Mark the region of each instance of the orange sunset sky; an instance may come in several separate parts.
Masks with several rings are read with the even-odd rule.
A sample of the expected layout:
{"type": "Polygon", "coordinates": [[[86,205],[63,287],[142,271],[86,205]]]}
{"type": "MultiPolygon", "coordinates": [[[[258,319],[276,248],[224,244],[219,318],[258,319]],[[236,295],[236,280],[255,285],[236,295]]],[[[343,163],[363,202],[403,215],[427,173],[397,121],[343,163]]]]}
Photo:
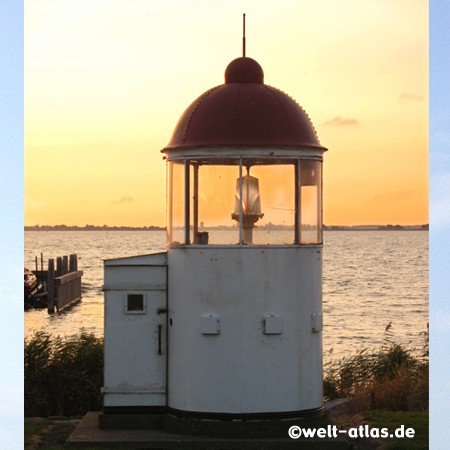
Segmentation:
{"type": "Polygon", "coordinates": [[[309,115],[317,131],[321,144],[330,150],[324,154],[324,223],[328,225],[393,224],[412,225],[428,223],[428,0],[330,0],[300,1],[291,0],[263,1],[89,0],[25,0],[25,204],[24,225],[55,225],[166,226],[165,164],[160,151],[168,142],[179,117],[191,102],[207,89],[223,83],[224,70],[229,62],[242,54],[242,14],[246,13],[247,56],[257,59],[264,71],[266,84],[279,88],[295,99],[309,115]]]}

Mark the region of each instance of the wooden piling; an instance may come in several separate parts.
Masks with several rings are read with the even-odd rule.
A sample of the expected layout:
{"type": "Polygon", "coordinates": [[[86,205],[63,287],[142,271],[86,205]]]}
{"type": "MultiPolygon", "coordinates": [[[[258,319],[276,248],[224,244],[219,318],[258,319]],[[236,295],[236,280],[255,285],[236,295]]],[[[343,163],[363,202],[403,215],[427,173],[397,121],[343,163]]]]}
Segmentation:
{"type": "Polygon", "coordinates": [[[58,277],[62,275],[62,259],[61,257],[57,257],[56,270],[56,277],[58,277]]]}
{"type": "Polygon", "coordinates": [[[76,254],[72,254],[70,255],[69,266],[69,272],[74,272],[78,270],[77,267],[77,256],[76,254]]]}
{"type": "Polygon", "coordinates": [[[48,313],[50,314],[54,313],[54,304],[55,296],[54,281],[55,277],[54,260],[49,258],[48,265],[47,288],[48,313]]]}
{"type": "Polygon", "coordinates": [[[62,265],[62,275],[64,275],[68,273],[68,256],[66,255],[63,256],[62,265]]]}
{"type": "Polygon", "coordinates": [[[44,272],[43,257],[43,253],[41,253],[41,281],[42,285],[44,285],[44,278],[43,274],[44,272]]]}

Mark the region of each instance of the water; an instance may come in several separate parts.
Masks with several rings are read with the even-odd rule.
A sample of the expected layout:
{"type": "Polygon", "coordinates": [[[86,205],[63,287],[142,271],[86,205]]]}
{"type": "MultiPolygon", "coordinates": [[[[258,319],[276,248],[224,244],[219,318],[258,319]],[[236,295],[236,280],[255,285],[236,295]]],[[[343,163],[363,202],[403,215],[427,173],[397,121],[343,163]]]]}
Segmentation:
{"type": "MultiPolygon", "coordinates": [[[[323,255],[323,301],[324,323],[323,339],[325,360],[352,354],[359,348],[377,348],[383,343],[385,327],[390,323],[394,341],[420,347],[422,343],[420,333],[426,329],[428,318],[428,231],[325,231],[323,255]]],[[[103,259],[165,251],[166,233],[161,231],[26,231],[24,267],[35,269],[35,256],[44,255],[44,269],[47,259],[77,253],[79,269],[84,271],[82,282],[82,299],[69,310],[58,314],[49,315],[46,310],[30,310],[25,312],[25,336],[30,336],[34,331],[43,330],[56,335],[67,336],[79,333],[82,328],[99,336],[103,336],[103,259]]]]}
{"type": "Polygon", "coordinates": [[[325,325],[324,332],[324,355],[327,359],[327,353],[336,356],[348,355],[358,348],[370,348],[379,347],[387,336],[384,332],[387,325],[391,323],[390,330],[396,342],[422,347],[423,338],[418,335],[426,330],[428,321],[428,232],[422,231],[352,231],[346,232],[330,231],[324,233],[323,290],[323,308],[325,325]]]}

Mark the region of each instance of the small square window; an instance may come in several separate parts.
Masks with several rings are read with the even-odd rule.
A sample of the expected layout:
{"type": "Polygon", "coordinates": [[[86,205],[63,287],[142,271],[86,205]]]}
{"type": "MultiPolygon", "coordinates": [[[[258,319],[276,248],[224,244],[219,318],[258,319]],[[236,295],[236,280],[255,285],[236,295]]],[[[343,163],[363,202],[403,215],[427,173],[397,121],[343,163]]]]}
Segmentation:
{"type": "Polygon", "coordinates": [[[128,294],[127,299],[127,310],[130,311],[143,311],[144,307],[144,303],[143,294],[128,294]]]}
{"type": "Polygon", "coordinates": [[[145,314],[146,310],[145,297],[143,293],[127,293],[125,297],[124,306],[124,312],[128,314],[145,314]]]}

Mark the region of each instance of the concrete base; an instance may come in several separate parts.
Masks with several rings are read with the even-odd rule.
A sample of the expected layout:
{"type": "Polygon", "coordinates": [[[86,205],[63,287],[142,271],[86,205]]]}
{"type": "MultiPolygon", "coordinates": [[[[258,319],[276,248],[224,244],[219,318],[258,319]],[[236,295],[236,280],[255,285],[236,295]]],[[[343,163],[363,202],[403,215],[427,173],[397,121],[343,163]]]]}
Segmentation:
{"type": "MultiPolygon", "coordinates": [[[[179,434],[180,430],[176,433],[160,429],[99,429],[100,412],[90,412],[82,420],[67,441],[67,448],[77,448],[94,447],[111,449],[115,448],[146,449],[208,450],[287,450],[312,449],[316,450],[327,449],[350,449],[350,445],[343,437],[329,438],[292,439],[288,437],[288,428],[294,424],[280,423],[280,427],[284,427],[284,436],[273,437],[267,436],[263,438],[257,436],[258,431],[255,427],[253,437],[235,437],[179,434]]],[[[297,421],[296,426],[311,426],[297,421]]],[[[176,422],[172,420],[172,425],[176,426],[176,422]]],[[[316,424],[316,427],[325,426],[316,424]]]]}
{"type": "Polygon", "coordinates": [[[322,411],[314,415],[285,419],[222,419],[211,419],[176,416],[170,413],[160,414],[129,413],[99,414],[99,429],[148,429],[159,430],[174,434],[179,434],[195,436],[208,436],[231,438],[261,438],[286,437],[288,428],[295,425],[304,428],[315,428],[326,427],[329,423],[328,414],[322,411]]]}

